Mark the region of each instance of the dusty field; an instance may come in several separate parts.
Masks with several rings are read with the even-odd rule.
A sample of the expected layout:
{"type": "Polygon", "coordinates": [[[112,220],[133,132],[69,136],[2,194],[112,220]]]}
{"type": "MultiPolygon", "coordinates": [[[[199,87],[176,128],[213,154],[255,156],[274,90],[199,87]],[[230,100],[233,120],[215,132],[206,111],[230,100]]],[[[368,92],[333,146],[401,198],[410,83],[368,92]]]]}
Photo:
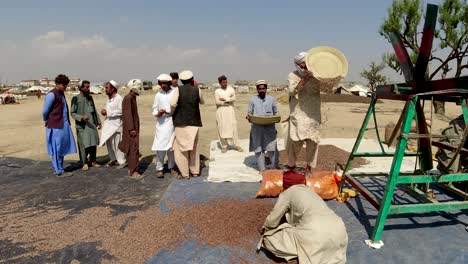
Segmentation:
{"type": "MultiPolygon", "coordinates": [[[[45,145],[45,129],[41,118],[41,114],[43,101],[32,97],[16,105],[0,105],[0,135],[0,156],[16,157],[43,160],[48,160],[45,145]]],[[[354,138],[357,134],[369,104],[363,103],[325,102],[322,108],[323,122],[322,137],[337,137],[354,138]]],[[[155,121],[151,114],[151,108],[155,93],[147,91],[138,98],[138,103],[141,125],[140,150],[144,156],[152,155],[151,148],[154,132],[155,121]]],[[[201,107],[203,126],[201,133],[201,155],[209,156],[209,142],[217,137],[215,114],[216,107],[214,103],[214,96],[212,91],[205,91],[204,96],[207,103],[201,107]]],[[[385,123],[396,122],[403,107],[403,103],[395,101],[384,101],[377,106],[377,115],[381,134],[383,135],[385,123]]],[[[245,118],[248,101],[253,94],[238,94],[236,105],[239,135],[240,138],[249,138],[250,125],[245,118]]],[[[446,117],[434,116],[434,133],[439,133],[441,128],[445,127],[448,119],[461,113],[460,108],[454,104],[447,104],[446,109],[446,117]]],[[[280,102],[286,102],[284,93],[271,93],[278,98],[281,115],[286,118],[289,111],[287,104],[280,102]]],[[[97,108],[105,107],[106,95],[94,95],[97,108]]],[[[107,156],[106,147],[98,148],[98,156],[107,156]]],[[[79,160],[78,154],[66,156],[67,160],[79,160]]],[[[428,119],[430,115],[429,103],[426,109],[428,119]]],[[[374,134],[369,131],[368,138],[375,138],[374,134]]],[[[72,95],[67,95],[68,102],[70,102],[72,95]]],[[[370,127],[374,126],[371,121],[370,127]]]]}

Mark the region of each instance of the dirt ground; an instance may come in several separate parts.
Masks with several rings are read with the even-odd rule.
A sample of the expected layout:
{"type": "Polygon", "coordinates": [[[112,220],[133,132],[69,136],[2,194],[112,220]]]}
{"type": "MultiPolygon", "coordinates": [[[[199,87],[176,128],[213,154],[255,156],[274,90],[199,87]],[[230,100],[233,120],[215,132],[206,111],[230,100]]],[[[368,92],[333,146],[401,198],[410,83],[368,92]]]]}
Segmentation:
{"type": "MultiPolygon", "coordinates": [[[[15,105],[0,105],[0,155],[10,157],[27,158],[39,160],[48,160],[45,143],[45,130],[41,115],[43,100],[31,97],[15,105]]],[[[343,96],[339,94],[338,99],[329,98],[322,105],[323,127],[321,131],[322,137],[333,137],[352,138],[356,137],[368,107],[367,103],[328,102],[333,100],[338,101],[345,101],[362,102],[362,98],[351,97],[351,100],[342,100],[343,96]]],[[[152,155],[151,148],[154,135],[155,118],[151,116],[151,109],[154,98],[154,91],[145,91],[138,99],[138,103],[141,127],[140,136],[140,152],[145,156],[152,155]]],[[[206,104],[201,107],[201,112],[203,124],[200,135],[201,154],[207,157],[209,156],[209,143],[218,137],[216,127],[215,115],[216,107],[214,101],[214,92],[204,90],[204,96],[206,104]]],[[[383,101],[377,105],[377,117],[381,134],[383,136],[386,124],[397,121],[404,104],[397,101],[383,101]]],[[[249,98],[254,94],[237,94],[236,111],[240,139],[249,138],[250,125],[245,118],[249,98]]],[[[446,105],[446,116],[434,116],[434,133],[440,133],[440,130],[446,126],[448,120],[462,113],[460,107],[452,103],[446,105]]],[[[289,110],[285,92],[275,92],[270,94],[278,98],[281,116],[286,120],[289,110]]],[[[96,106],[100,109],[105,106],[106,95],[94,95],[96,106]]],[[[98,156],[107,156],[106,147],[98,148],[98,156]]],[[[66,160],[79,160],[78,154],[66,156],[66,160]]],[[[426,103],[425,111],[430,118],[430,103],[426,103]]],[[[367,138],[375,138],[375,133],[368,132],[367,138]]],[[[67,94],[67,100],[69,103],[73,95],[67,94]]],[[[281,126],[277,125],[280,133],[281,133],[281,126]]],[[[369,126],[374,127],[372,120],[369,126]]],[[[121,96],[126,95],[121,91],[121,96]]],[[[74,121],[71,125],[74,129],[74,121]]]]}

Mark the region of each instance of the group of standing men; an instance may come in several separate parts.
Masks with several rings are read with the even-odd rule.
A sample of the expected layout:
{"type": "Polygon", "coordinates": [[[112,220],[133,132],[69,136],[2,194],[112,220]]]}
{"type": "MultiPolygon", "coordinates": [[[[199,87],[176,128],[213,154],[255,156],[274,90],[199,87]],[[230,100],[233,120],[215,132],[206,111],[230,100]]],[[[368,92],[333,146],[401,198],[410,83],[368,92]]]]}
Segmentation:
{"type": "Polygon", "coordinates": [[[135,178],[142,177],[138,172],[138,160],[139,156],[138,145],[139,124],[138,111],[135,97],[139,94],[138,80],[134,80],[132,89],[124,99],[117,93],[117,84],[114,80],[106,83],[105,91],[108,96],[106,108],[101,110],[100,114],[106,118],[103,125],[90,92],[90,81],[83,81],[79,88],[80,94],[72,98],[70,111],[68,107],[64,93],[70,81],[66,75],[60,74],[55,79],[56,87],[46,95],[43,111],[43,118],[46,128],[46,135],[47,149],[57,177],[70,177],[72,173],[64,171],[63,164],[64,156],[77,152],[75,140],[71,131],[70,116],[75,120],[78,148],[82,170],[88,170],[90,166],[95,167],[101,166],[96,162],[97,146],[107,145],[110,161],[107,166],[114,166],[118,163],[120,168],[128,167],[129,176],[135,178]],[[98,129],[102,128],[101,141],[99,140],[98,129]]]}
{"type": "MultiPolygon", "coordinates": [[[[141,155],[139,151],[139,137],[140,125],[136,98],[139,94],[142,87],[142,81],[137,79],[130,80],[127,85],[130,90],[128,94],[123,98],[117,93],[118,85],[113,79],[105,84],[105,92],[108,97],[106,107],[99,112],[105,119],[102,124],[90,91],[90,81],[83,81],[79,88],[80,94],[72,98],[70,111],[68,107],[64,93],[70,81],[67,76],[60,74],[55,79],[56,87],[47,94],[43,110],[43,118],[46,128],[47,149],[57,177],[72,177],[72,173],[63,171],[63,156],[77,152],[75,140],[71,131],[70,116],[75,119],[78,148],[82,170],[100,166],[96,161],[97,146],[106,145],[110,161],[106,166],[110,167],[118,165],[117,169],[127,167],[129,177],[137,179],[142,177],[138,170],[139,159],[141,155]],[[97,131],[102,128],[101,141],[97,131]]],[[[180,173],[179,178],[199,177],[198,129],[202,126],[199,105],[204,103],[203,96],[195,84],[192,71],[184,71],[179,74],[182,84],[180,92],[178,85],[179,73],[162,74],[157,78],[161,89],[155,96],[152,112],[156,119],[156,133],[152,147],[157,157],[156,168],[158,177],[163,177],[163,165],[166,155],[171,174],[177,175],[175,168],[176,163],[180,173]]]]}
{"type": "MultiPolygon", "coordinates": [[[[142,87],[142,80],[134,79],[127,84],[131,91],[123,99],[117,92],[117,83],[112,80],[106,83],[105,88],[108,99],[106,107],[99,112],[106,119],[102,123],[93,100],[89,93],[90,85],[89,81],[83,81],[80,87],[80,94],[72,98],[71,117],[75,119],[80,159],[84,170],[99,166],[96,162],[96,147],[106,144],[110,160],[107,166],[128,167],[130,177],[137,178],[141,177],[138,171],[139,149],[139,132],[140,126],[136,99],[142,87]],[[102,127],[101,140],[99,140],[98,130],[102,127]]],[[[199,129],[202,125],[199,105],[204,103],[203,95],[196,85],[191,71],[184,71],[180,73],[161,74],[157,79],[161,89],[155,96],[152,112],[156,119],[155,136],[152,149],[156,154],[157,177],[163,177],[163,166],[166,156],[171,174],[176,175],[176,164],[182,178],[196,177],[200,175],[199,162],[199,129]],[[183,86],[178,87],[179,76],[183,86]]],[[[297,69],[288,75],[290,114],[288,120],[288,135],[286,145],[288,160],[287,167],[291,170],[295,169],[298,155],[305,144],[307,166],[306,171],[310,173],[315,166],[318,147],[320,119],[320,91],[315,79],[305,65],[305,52],[301,53],[295,57],[294,63],[297,69]]],[[[64,155],[76,152],[75,142],[71,132],[69,112],[64,93],[69,81],[68,76],[60,75],[56,79],[56,88],[46,95],[43,116],[47,129],[47,148],[57,176],[71,176],[71,173],[65,173],[62,168],[64,155]]],[[[238,144],[237,124],[234,103],[236,99],[235,90],[228,84],[227,77],[223,75],[218,78],[220,86],[215,92],[216,120],[222,153],[226,153],[229,147],[240,152],[244,151],[238,144]]],[[[279,168],[279,158],[277,144],[277,131],[275,125],[260,125],[252,123],[250,138],[249,151],[254,152],[257,159],[259,171],[266,170],[265,153],[266,151],[274,168],[279,168]]],[[[250,121],[250,116],[278,116],[278,108],[275,98],[267,94],[268,83],[264,80],[260,80],[256,82],[257,94],[250,99],[246,118],[250,121]]]]}

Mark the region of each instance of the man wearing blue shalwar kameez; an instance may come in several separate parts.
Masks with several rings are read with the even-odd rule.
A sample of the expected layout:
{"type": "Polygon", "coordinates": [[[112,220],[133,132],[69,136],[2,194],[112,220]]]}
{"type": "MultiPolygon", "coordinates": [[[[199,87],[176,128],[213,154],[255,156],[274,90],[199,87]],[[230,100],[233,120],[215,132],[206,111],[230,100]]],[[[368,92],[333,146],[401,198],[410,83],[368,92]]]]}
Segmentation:
{"type": "Polygon", "coordinates": [[[51,157],[52,164],[54,168],[57,177],[65,177],[72,176],[72,174],[68,172],[64,172],[63,165],[64,156],[70,154],[77,152],[75,142],[71,128],[70,123],[68,107],[64,93],[70,81],[66,75],[60,74],[55,78],[56,88],[50,91],[46,96],[42,114],[46,129],[46,139],[48,155],[51,157]]]}
{"type": "MultiPolygon", "coordinates": [[[[262,125],[252,123],[250,135],[249,151],[254,152],[257,160],[258,168],[260,172],[266,170],[265,159],[265,152],[268,152],[272,164],[274,168],[279,168],[279,158],[276,138],[277,132],[274,124],[262,125]]],[[[247,118],[250,123],[250,116],[274,116],[278,114],[278,110],[276,100],[273,96],[266,95],[267,87],[267,82],[264,80],[258,80],[256,84],[258,95],[254,96],[250,99],[247,118]]]]}

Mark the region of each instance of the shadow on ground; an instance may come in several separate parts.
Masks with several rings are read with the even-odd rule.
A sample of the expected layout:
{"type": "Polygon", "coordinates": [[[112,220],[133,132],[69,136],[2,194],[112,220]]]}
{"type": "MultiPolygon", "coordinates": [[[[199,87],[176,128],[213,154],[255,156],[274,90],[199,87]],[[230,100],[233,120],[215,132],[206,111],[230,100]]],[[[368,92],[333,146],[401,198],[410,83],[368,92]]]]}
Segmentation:
{"type": "MultiPolygon", "coordinates": [[[[111,209],[112,216],[143,210],[153,206],[158,206],[161,199],[172,181],[170,174],[166,173],[164,178],[157,178],[155,166],[152,162],[154,156],[148,156],[141,159],[139,169],[145,177],[139,180],[130,179],[127,175],[127,168],[121,169],[103,166],[83,171],[78,163],[73,161],[65,161],[64,167],[73,172],[73,177],[57,178],[54,173],[50,162],[8,157],[0,157],[0,218],[14,217],[18,213],[24,213],[21,217],[31,220],[38,216],[48,215],[50,209],[63,211],[67,214],[57,221],[66,224],[87,209],[96,208],[107,208],[111,209]]],[[[35,243],[47,243],[47,241],[31,241],[27,243],[18,243],[5,237],[4,240],[0,240],[0,263],[7,259],[9,263],[71,263],[74,259],[78,263],[99,263],[104,260],[112,262],[119,261],[103,249],[100,241],[80,241],[76,243],[54,251],[40,251],[35,248],[35,243]]],[[[137,217],[131,215],[119,230],[124,232],[128,224],[137,217]]],[[[104,165],[108,160],[103,157],[99,157],[97,161],[104,165]]],[[[202,169],[207,158],[202,156],[201,161],[202,169]]],[[[206,174],[208,170],[203,170],[201,174],[206,174]]],[[[5,228],[0,225],[0,232],[5,228]]]]}
{"type": "Polygon", "coordinates": [[[42,252],[41,254],[30,257],[22,255],[29,252],[26,245],[22,243],[13,243],[8,240],[0,240],[0,253],[1,259],[8,259],[8,263],[12,264],[19,263],[70,263],[73,261],[77,261],[77,263],[99,263],[104,260],[115,261],[116,259],[105,251],[98,249],[101,245],[101,243],[95,242],[82,242],[59,249],[61,250],[42,252]]]}
{"type": "MultiPolygon", "coordinates": [[[[15,212],[33,209],[38,213],[49,208],[69,210],[69,214],[64,220],[74,217],[85,209],[97,207],[110,207],[114,215],[142,210],[158,203],[165,191],[171,180],[168,174],[162,179],[155,177],[154,165],[150,166],[151,160],[147,159],[141,164],[145,167],[144,179],[136,180],[128,178],[126,169],[109,168],[104,166],[97,168],[91,168],[87,171],[75,170],[73,177],[63,178],[57,178],[54,174],[50,162],[13,158],[0,158],[0,168],[1,172],[0,179],[0,208],[4,208],[11,203],[16,203],[15,212]]],[[[65,162],[69,168],[77,168],[73,163],[65,162]]],[[[2,210],[0,217],[11,212],[2,210]]],[[[31,217],[38,215],[33,213],[31,217]]]]}

